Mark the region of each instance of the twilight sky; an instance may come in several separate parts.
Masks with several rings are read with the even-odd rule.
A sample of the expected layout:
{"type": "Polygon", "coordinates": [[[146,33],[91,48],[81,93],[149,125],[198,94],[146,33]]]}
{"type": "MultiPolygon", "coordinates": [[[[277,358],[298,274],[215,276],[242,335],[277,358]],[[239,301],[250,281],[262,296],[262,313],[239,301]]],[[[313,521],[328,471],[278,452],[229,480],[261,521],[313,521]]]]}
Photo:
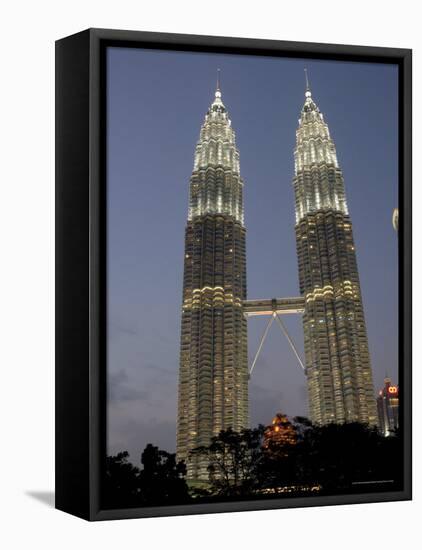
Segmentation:
{"type": "MultiPolygon", "coordinates": [[[[313,97],[329,125],[343,173],[354,232],[375,386],[380,387],[386,372],[397,382],[398,363],[397,300],[397,237],[391,225],[392,210],[397,204],[398,189],[397,136],[398,111],[397,66],[389,65],[133,49],[108,48],[108,160],[107,174],[108,196],[108,453],[128,450],[135,463],[148,441],[173,452],[175,443],[184,235],[188,206],[188,189],[195,147],[203,119],[214,94],[217,68],[221,68],[222,97],[236,132],[241,171],[245,184],[245,220],[247,231],[248,298],[299,296],[294,230],[293,153],[298,118],[304,101],[304,66],[308,68],[313,97]]],[[[268,423],[279,409],[291,416],[308,414],[304,375],[277,324],[273,324],[250,383],[250,424],[268,423]]],[[[249,357],[253,359],[266,319],[249,319],[249,357]]],[[[303,357],[303,335],[300,315],[283,317],[303,357]]]]}

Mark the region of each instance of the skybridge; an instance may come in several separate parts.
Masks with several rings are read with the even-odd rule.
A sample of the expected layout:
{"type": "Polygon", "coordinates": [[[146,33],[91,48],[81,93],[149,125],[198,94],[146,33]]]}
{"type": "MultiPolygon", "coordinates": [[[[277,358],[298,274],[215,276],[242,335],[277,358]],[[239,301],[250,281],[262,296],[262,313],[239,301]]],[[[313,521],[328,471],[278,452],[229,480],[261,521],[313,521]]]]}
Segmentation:
{"type": "Polygon", "coordinates": [[[267,316],[271,315],[275,313],[279,315],[304,313],[305,307],[305,301],[303,297],[293,297],[291,298],[279,298],[255,300],[245,300],[243,303],[243,312],[246,317],[258,316],[262,315],[267,316]]]}
{"type": "Polygon", "coordinates": [[[305,371],[305,366],[299,354],[295,344],[288,332],[285,324],[282,319],[282,315],[293,314],[302,314],[305,310],[305,301],[303,297],[292,297],[290,298],[279,298],[255,300],[245,300],[243,303],[243,313],[246,318],[257,316],[268,316],[269,318],[263,333],[256,353],[249,372],[249,378],[250,378],[263,346],[268,333],[275,319],[287,340],[301,368],[305,371]]]}

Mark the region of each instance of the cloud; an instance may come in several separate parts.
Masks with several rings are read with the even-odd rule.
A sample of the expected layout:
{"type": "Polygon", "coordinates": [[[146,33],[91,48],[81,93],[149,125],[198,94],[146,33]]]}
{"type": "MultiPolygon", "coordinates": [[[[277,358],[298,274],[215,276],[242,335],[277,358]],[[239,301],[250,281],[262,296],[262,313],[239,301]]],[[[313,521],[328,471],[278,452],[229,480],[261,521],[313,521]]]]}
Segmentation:
{"type": "Polygon", "coordinates": [[[118,322],[110,322],[108,326],[108,338],[111,339],[118,338],[123,335],[132,337],[133,336],[138,336],[139,332],[138,328],[126,323],[118,322]]]}
{"type": "Polygon", "coordinates": [[[161,375],[165,376],[176,377],[178,373],[178,372],[177,368],[171,370],[161,366],[155,363],[150,362],[146,362],[143,366],[146,370],[151,371],[154,373],[158,373],[161,375]]]}
{"type": "Polygon", "coordinates": [[[108,454],[115,454],[124,450],[128,451],[133,463],[139,463],[141,454],[148,443],[152,443],[160,448],[169,452],[175,452],[176,425],[176,421],[166,421],[155,419],[147,421],[137,418],[128,418],[124,415],[114,415],[111,421],[108,442],[108,454]]]}
{"type": "Polygon", "coordinates": [[[109,374],[107,383],[108,397],[109,403],[121,403],[131,401],[147,400],[149,397],[149,392],[143,389],[140,389],[134,385],[129,383],[129,378],[125,370],[121,368],[118,372],[109,374]]]}

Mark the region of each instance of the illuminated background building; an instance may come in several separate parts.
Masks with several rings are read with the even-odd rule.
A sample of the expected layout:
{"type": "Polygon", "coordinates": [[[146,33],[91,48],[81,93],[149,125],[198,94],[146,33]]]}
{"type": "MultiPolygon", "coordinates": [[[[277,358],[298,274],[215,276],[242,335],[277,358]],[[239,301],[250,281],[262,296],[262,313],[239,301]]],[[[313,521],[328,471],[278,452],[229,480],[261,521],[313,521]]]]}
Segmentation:
{"type": "Polygon", "coordinates": [[[309,410],[311,421],[322,424],[355,421],[376,425],[377,417],[366,329],[351,221],[348,211],[342,172],[338,163],[335,146],[321,112],[313,100],[307,80],[306,97],[302,110],[296,135],[294,188],[296,205],[296,239],[299,273],[300,291],[305,300],[303,319],[309,410]]]}
{"type": "Polygon", "coordinates": [[[208,479],[207,464],[199,458],[189,456],[189,452],[196,447],[209,444],[211,437],[230,427],[237,431],[248,425],[248,383],[247,322],[243,314],[243,302],[246,298],[246,277],[245,232],[243,210],[243,183],[239,170],[239,154],[235,142],[235,135],[217,83],[215,98],[206,115],[195,152],[194,167],[190,182],[189,214],[185,234],[185,248],[178,409],[177,438],[177,459],[186,461],[189,479],[208,479]]]}
{"type": "Polygon", "coordinates": [[[282,413],[277,413],[273,419],[271,425],[266,428],[264,435],[263,449],[271,453],[287,452],[286,448],[287,446],[296,444],[297,440],[297,434],[295,429],[289,420],[287,416],[282,413]]]}
{"type": "Polygon", "coordinates": [[[384,387],[379,392],[377,399],[377,405],[380,431],[383,435],[388,436],[399,427],[399,390],[398,386],[392,385],[390,378],[386,377],[384,380],[384,387]]]}

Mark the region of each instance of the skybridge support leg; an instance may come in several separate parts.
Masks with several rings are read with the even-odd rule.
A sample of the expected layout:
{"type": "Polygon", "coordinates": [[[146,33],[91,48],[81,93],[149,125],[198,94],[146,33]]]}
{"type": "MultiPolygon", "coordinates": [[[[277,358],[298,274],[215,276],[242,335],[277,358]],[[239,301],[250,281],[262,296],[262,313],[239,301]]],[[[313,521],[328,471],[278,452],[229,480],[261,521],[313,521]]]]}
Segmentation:
{"type": "Polygon", "coordinates": [[[282,331],[289,343],[300,365],[303,370],[305,370],[305,367],[299,355],[296,347],[293,341],[288,333],[287,329],[285,325],[277,313],[276,312],[274,316],[275,316],[279,324],[282,331]]]}
{"type": "Polygon", "coordinates": [[[274,320],[274,315],[272,315],[269,320],[267,324],[263,334],[257,351],[252,364],[249,374],[249,378],[250,378],[253,370],[257,361],[259,355],[265,340],[269,330],[274,320]]]}

